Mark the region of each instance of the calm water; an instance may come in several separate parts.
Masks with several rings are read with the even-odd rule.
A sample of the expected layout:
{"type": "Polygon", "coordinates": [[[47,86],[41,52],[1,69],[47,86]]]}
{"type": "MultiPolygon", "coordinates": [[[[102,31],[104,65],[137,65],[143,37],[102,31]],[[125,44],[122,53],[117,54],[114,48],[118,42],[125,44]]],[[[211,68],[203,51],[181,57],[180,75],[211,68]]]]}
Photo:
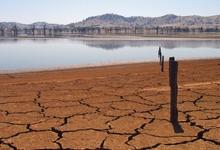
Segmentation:
{"type": "Polygon", "coordinates": [[[162,52],[167,60],[171,56],[175,56],[178,60],[183,59],[217,58],[220,58],[220,40],[100,40],[58,39],[28,39],[10,40],[2,39],[0,42],[0,72],[4,72],[25,71],[32,70],[53,69],[71,67],[76,67],[92,65],[102,65],[107,64],[118,63],[150,61],[158,61],[157,56],[158,47],[161,46],[162,48],[162,52]]]}

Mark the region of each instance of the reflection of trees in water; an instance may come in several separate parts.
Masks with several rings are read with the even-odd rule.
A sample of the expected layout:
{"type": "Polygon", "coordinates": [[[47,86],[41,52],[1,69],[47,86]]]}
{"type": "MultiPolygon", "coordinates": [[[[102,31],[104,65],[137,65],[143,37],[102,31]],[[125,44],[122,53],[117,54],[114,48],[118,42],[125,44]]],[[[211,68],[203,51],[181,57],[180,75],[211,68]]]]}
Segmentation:
{"type": "Polygon", "coordinates": [[[48,42],[48,39],[40,38],[26,39],[18,39],[14,38],[16,39],[0,39],[0,44],[3,43],[17,43],[22,42],[26,40],[38,43],[44,43],[48,42]]]}
{"type": "MultiPolygon", "coordinates": [[[[124,41],[108,40],[87,40],[89,41],[84,40],[82,41],[83,43],[84,44],[90,47],[100,48],[108,50],[112,50],[122,48],[126,46],[130,46],[132,45],[128,42],[130,41],[124,41]]],[[[140,44],[137,44],[136,47],[140,47],[140,44]]],[[[131,46],[134,47],[136,46],[131,46]]]]}
{"type": "Polygon", "coordinates": [[[3,43],[14,43],[18,42],[18,39],[0,39],[0,44],[3,43]]]}
{"type": "Polygon", "coordinates": [[[44,43],[48,42],[48,39],[32,39],[33,42],[44,43]]]}
{"type": "MultiPolygon", "coordinates": [[[[114,50],[119,49],[125,47],[158,47],[160,46],[164,48],[171,49],[182,47],[185,48],[198,48],[202,47],[213,48],[220,48],[220,40],[69,40],[71,43],[76,42],[81,42],[86,45],[90,47],[101,48],[101,49],[110,50],[114,50]]],[[[35,38],[31,39],[19,39],[13,38],[15,39],[0,39],[0,44],[3,43],[18,43],[27,40],[37,43],[46,43],[50,41],[53,41],[58,40],[58,41],[55,42],[57,43],[61,42],[62,45],[63,41],[58,39],[35,38]]]]}
{"type": "Polygon", "coordinates": [[[112,50],[117,49],[125,47],[141,47],[160,46],[164,48],[170,49],[179,48],[177,47],[194,48],[206,47],[213,48],[220,48],[220,40],[82,40],[82,42],[86,45],[90,47],[103,48],[101,49],[112,50]]]}

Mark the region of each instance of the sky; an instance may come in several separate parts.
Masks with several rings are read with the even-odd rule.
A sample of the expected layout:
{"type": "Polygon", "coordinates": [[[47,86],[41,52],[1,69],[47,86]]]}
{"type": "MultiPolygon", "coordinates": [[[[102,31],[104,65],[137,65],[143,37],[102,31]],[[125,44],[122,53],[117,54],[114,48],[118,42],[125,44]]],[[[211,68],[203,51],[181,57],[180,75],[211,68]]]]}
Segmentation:
{"type": "Polygon", "coordinates": [[[167,14],[174,14],[183,16],[190,15],[199,15],[203,16],[220,15],[220,0],[0,0],[0,22],[10,22],[31,23],[40,21],[44,21],[50,23],[69,24],[67,23],[77,22],[87,18],[87,17],[111,13],[122,15],[127,17],[132,16],[137,16],[154,17],[161,16],[167,14]]]}

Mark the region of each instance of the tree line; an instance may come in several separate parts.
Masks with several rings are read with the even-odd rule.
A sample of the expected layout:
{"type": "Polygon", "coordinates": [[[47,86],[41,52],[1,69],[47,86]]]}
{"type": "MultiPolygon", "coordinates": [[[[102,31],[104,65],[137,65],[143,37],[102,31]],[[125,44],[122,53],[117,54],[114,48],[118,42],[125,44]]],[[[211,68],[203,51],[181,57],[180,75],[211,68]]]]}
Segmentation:
{"type": "Polygon", "coordinates": [[[37,26],[33,25],[29,28],[20,28],[16,25],[12,26],[14,27],[8,28],[0,27],[0,36],[9,36],[13,37],[24,36],[52,36],[81,34],[133,34],[145,34],[156,35],[165,34],[186,33],[192,33],[213,32],[220,32],[220,28],[216,26],[216,27],[207,28],[203,27],[171,27],[173,26],[165,27],[154,27],[150,28],[144,27],[64,27],[48,27],[44,24],[42,28],[37,28],[35,27],[37,26]]]}

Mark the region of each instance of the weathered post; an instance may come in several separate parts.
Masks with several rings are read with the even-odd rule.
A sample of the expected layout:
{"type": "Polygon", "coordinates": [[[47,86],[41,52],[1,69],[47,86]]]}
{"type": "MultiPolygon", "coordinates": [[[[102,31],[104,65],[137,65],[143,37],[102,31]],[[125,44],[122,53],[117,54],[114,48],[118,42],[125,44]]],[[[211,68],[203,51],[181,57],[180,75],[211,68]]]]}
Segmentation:
{"type": "Polygon", "coordinates": [[[177,100],[178,89],[177,80],[178,64],[178,62],[174,60],[176,59],[174,57],[170,57],[169,60],[169,79],[171,92],[170,95],[171,99],[170,112],[170,121],[174,124],[178,123],[178,117],[177,100]]]}
{"type": "Polygon", "coordinates": [[[161,65],[161,72],[164,72],[164,56],[162,56],[161,65]]]}
{"type": "Polygon", "coordinates": [[[159,47],[158,53],[158,57],[160,60],[160,66],[161,64],[161,55],[162,57],[161,47],[159,47]]]}

